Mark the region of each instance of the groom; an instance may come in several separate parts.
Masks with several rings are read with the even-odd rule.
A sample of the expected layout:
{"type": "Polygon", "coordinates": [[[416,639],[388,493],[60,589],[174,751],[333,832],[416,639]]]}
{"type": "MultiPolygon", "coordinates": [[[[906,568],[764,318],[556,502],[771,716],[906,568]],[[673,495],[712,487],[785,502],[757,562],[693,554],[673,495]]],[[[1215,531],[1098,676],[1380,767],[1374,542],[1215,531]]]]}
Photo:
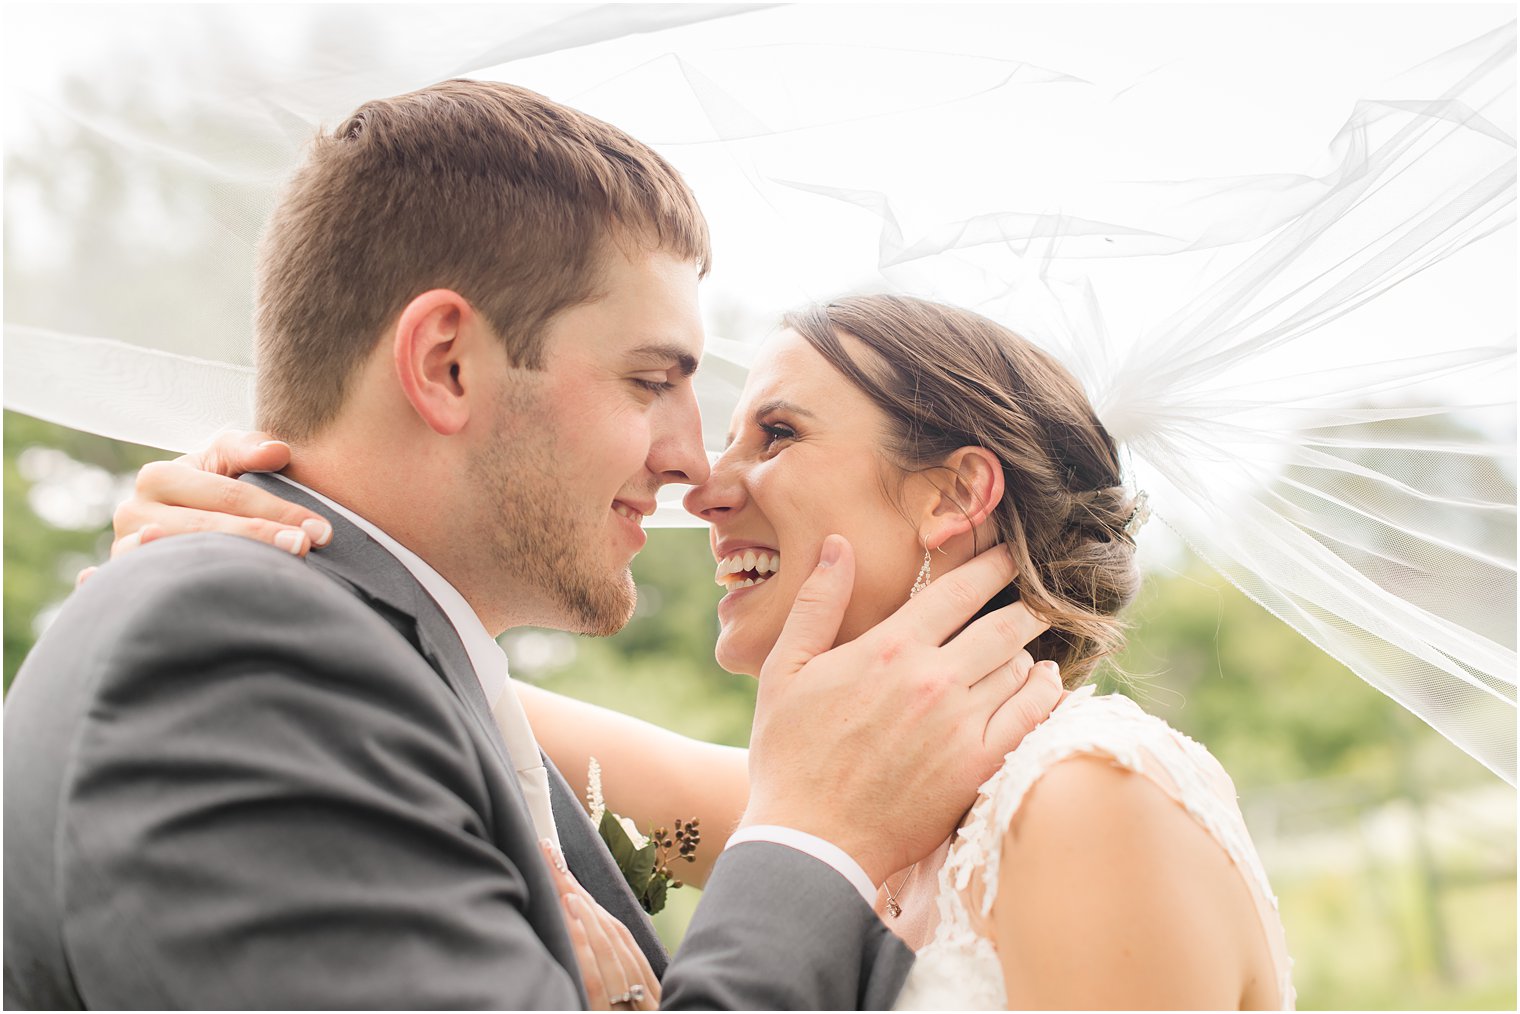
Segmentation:
{"type": "MultiPolygon", "coordinates": [[[[249,479],[322,515],[335,533],[331,548],[304,560],[251,541],[210,534],[160,541],[103,569],[67,603],[24,664],[5,708],[5,1005],[37,1008],[580,1008],[587,1001],[539,840],[558,841],[576,876],[662,960],[651,931],[565,782],[541,758],[512,695],[493,636],[521,624],[608,635],[628,621],[635,595],[628,569],[660,485],[701,482],[708,473],[690,379],[703,349],[695,292],[709,255],[705,223],[684,183],[658,155],[610,126],[506,84],[453,82],[366,106],[316,145],[275,212],[261,248],[257,310],[259,424],[293,446],[288,476],[249,479]]],[[[827,543],[767,667],[751,750],[751,807],[711,876],[683,947],[663,975],[665,1005],[686,1008],[890,1007],[912,957],[870,910],[875,884],[943,841],[999,759],[1050,706],[1059,689],[1033,677],[1020,692],[1007,664],[1041,628],[1030,618],[981,622],[941,647],[1013,574],[1007,555],[993,551],[943,578],[875,632],[830,651],[854,573],[851,547],[827,543]]]]}

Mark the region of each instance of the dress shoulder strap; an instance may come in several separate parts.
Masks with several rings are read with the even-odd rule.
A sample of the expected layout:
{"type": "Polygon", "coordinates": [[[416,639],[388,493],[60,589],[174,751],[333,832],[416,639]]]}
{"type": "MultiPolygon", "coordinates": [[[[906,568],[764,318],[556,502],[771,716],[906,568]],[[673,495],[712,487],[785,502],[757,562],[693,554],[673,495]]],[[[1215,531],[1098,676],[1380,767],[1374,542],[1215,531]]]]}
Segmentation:
{"type": "Polygon", "coordinates": [[[1204,747],[1120,695],[1097,695],[1091,686],[1073,693],[1005,759],[1003,767],[981,787],[979,797],[960,829],[944,866],[940,896],[940,931],[948,936],[970,933],[990,917],[999,884],[1001,843],[1030,789],[1046,771],[1062,761],[1077,756],[1100,756],[1153,782],[1200,823],[1226,851],[1250,888],[1277,966],[1285,1005],[1292,1005],[1291,967],[1276,901],[1241,814],[1232,780],[1204,747]],[[976,898],[976,913],[967,910],[967,898],[976,898]]]}

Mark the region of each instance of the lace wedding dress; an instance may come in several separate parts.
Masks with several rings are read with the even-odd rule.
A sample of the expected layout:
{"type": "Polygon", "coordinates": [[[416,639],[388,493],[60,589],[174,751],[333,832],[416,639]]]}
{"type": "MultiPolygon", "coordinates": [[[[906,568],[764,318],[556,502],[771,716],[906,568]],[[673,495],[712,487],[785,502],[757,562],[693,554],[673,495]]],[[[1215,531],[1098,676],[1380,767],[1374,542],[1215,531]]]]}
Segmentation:
{"type": "Polygon", "coordinates": [[[993,941],[977,933],[973,926],[990,914],[999,884],[1000,843],[1030,788],[1046,770],[1063,760],[1078,755],[1099,755],[1152,781],[1196,819],[1224,849],[1248,885],[1272,956],[1283,1009],[1293,1009],[1294,993],[1284,933],[1274,897],[1238,807],[1232,781],[1206,749],[1119,695],[1096,696],[1091,686],[1073,694],[1007,758],[1003,767],[982,786],[978,799],[958,833],[940,873],[937,926],[929,943],[921,950],[897,1003],[897,1010],[1007,1008],[1002,968],[993,941]],[[978,920],[967,907],[974,885],[982,898],[978,920]]]}

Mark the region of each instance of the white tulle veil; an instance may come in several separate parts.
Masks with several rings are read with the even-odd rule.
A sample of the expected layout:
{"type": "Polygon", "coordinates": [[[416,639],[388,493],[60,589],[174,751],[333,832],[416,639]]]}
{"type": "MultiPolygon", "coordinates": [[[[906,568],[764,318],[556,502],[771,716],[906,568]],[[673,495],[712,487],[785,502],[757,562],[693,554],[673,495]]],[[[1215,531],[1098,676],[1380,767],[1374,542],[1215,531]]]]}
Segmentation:
{"type": "MultiPolygon", "coordinates": [[[[1500,8],[1449,8],[1442,28],[1349,71],[1336,56],[1397,12],[1368,5],[1314,15],[1267,9],[1020,7],[1001,9],[591,5],[92,8],[100,23],[62,37],[78,44],[77,76],[61,86],[26,73],[66,21],[12,17],[7,45],[5,407],[111,437],[178,450],[251,420],[251,248],[277,190],[317,123],[331,124],[364,100],[467,74],[515,80],[608,119],[662,149],[689,178],[713,223],[718,271],[756,278],[754,291],[709,302],[710,349],[698,377],[709,435],[720,441],[756,334],[784,308],[853,288],[901,290],[978,309],[1052,350],[1081,378],[1161,520],[1248,595],[1513,784],[1516,770],[1514,368],[1515,31],[1500,8]],[[1275,66],[1312,85],[1255,92],[1240,64],[1292,18],[1293,53],[1275,66]],[[1168,76],[1180,59],[1216,59],[1220,95],[1168,76]],[[759,259],[788,264],[780,282],[759,259]]],[[[695,524],[672,498],[655,523],[695,524]]]]}

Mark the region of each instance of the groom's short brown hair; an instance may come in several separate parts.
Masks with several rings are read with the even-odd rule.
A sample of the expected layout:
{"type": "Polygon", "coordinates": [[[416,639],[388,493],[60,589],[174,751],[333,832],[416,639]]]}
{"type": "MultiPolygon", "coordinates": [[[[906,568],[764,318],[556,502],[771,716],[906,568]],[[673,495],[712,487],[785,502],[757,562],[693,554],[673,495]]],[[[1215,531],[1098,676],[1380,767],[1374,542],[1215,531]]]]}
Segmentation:
{"type": "Polygon", "coordinates": [[[502,83],[455,80],[402,96],[366,103],[333,132],[319,134],[272,215],[260,244],[255,321],[258,374],[258,426],[287,439],[308,439],[336,417],[355,373],[391,321],[415,296],[434,288],[450,288],[468,299],[502,338],[515,365],[541,367],[544,327],[557,312],[594,297],[608,241],[629,239],[691,259],[704,274],[711,256],[706,222],[683,179],[660,155],[615,127],[522,88],[502,83]]]}

